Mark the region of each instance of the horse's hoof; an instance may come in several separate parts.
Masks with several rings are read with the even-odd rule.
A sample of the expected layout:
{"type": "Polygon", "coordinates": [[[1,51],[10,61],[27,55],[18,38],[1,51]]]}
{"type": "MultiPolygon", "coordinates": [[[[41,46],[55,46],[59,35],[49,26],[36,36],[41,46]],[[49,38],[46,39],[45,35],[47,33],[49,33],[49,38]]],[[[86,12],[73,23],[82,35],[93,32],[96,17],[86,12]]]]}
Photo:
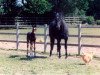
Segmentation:
{"type": "Polygon", "coordinates": [[[48,56],[51,57],[51,55],[48,56]]]}
{"type": "Polygon", "coordinates": [[[60,60],[61,56],[59,56],[59,58],[60,60]]]}
{"type": "Polygon", "coordinates": [[[29,58],[31,59],[35,57],[30,56],[29,58]]]}
{"type": "Polygon", "coordinates": [[[67,59],[69,57],[67,56],[64,58],[67,59]]]}

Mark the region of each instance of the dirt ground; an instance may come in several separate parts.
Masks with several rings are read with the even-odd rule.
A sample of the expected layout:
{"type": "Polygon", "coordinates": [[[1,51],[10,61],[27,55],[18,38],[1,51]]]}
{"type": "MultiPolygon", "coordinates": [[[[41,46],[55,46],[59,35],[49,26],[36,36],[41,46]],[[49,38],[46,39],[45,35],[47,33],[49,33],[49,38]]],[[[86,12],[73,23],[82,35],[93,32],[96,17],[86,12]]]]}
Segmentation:
{"type": "MultiPolygon", "coordinates": [[[[0,42],[0,53],[3,49],[3,51],[6,50],[11,50],[16,49],[16,43],[6,42],[0,42]]],[[[96,56],[100,57],[100,48],[88,47],[82,47],[81,52],[81,53],[84,52],[93,52],[95,56],[96,56]]],[[[68,53],[71,54],[77,54],[78,52],[78,47],[74,46],[68,46],[68,53]]],[[[44,45],[42,44],[36,44],[36,51],[43,52],[44,50],[44,45]]],[[[20,43],[19,46],[19,51],[22,50],[26,50],[27,48],[26,47],[26,43],[20,43]]],[[[61,53],[64,54],[65,52],[64,46],[61,46],[61,53]]],[[[46,52],[49,52],[50,50],[50,45],[47,45],[46,52]]],[[[54,48],[53,53],[56,53],[57,50],[55,49],[57,49],[55,44],[54,48]]],[[[25,51],[24,54],[26,54],[25,51]]]]}

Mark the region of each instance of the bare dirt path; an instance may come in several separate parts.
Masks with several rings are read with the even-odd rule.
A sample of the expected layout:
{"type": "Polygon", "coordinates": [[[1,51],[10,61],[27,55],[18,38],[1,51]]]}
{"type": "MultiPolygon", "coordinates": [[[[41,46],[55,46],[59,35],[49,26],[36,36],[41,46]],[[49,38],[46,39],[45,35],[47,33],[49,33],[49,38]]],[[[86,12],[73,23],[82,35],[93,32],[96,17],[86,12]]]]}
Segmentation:
{"type": "MultiPolygon", "coordinates": [[[[16,43],[6,42],[0,42],[0,53],[2,49],[3,51],[6,50],[10,50],[8,51],[15,49],[16,49],[16,43]]],[[[94,52],[94,55],[99,56],[100,56],[100,48],[84,47],[81,49],[81,53],[84,52],[94,52]]],[[[75,46],[68,46],[68,53],[73,54],[77,54],[78,52],[78,48],[75,46]]],[[[44,45],[40,44],[36,44],[36,50],[40,52],[43,52],[44,50],[44,45]]],[[[27,48],[26,47],[26,43],[20,43],[19,46],[19,51],[22,50],[26,50],[27,48]]],[[[64,46],[61,47],[62,54],[66,53],[65,52],[64,46]]],[[[51,51],[50,50],[50,45],[48,45],[46,51],[47,52],[51,51]]],[[[57,49],[55,44],[54,48],[53,53],[56,53],[57,50],[55,49],[57,49]]],[[[24,54],[26,54],[25,52],[24,54]]]]}

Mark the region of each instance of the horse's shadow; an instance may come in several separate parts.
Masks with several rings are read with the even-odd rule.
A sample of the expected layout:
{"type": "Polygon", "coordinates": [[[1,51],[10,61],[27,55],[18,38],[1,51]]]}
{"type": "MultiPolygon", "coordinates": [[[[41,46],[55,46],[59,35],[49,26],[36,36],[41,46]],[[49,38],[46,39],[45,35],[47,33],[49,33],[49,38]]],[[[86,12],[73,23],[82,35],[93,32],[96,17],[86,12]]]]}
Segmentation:
{"type": "Polygon", "coordinates": [[[44,56],[40,56],[28,57],[27,56],[25,57],[20,58],[20,60],[27,60],[38,59],[44,59],[48,57],[44,56]]]}
{"type": "Polygon", "coordinates": [[[23,60],[30,61],[33,59],[46,59],[48,57],[46,56],[36,56],[32,57],[24,56],[16,55],[12,55],[8,57],[11,58],[19,58],[19,60],[23,60]]]}
{"type": "Polygon", "coordinates": [[[10,55],[9,58],[13,58],[20,57],[19,55],[10,55]]]}
{"type": "Polygon", "coordinates": [[[84,63],[80,63],[77,65],[87,65],[84,63]]]}

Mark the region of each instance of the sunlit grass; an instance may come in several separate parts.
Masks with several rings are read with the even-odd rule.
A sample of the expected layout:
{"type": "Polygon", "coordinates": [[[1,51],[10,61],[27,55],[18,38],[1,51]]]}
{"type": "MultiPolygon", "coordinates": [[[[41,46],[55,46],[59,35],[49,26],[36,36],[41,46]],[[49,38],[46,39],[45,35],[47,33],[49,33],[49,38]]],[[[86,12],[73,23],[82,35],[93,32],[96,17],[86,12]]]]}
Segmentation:
{"type": "MultiPolygon", "coordinates": [[[[42,54],[43,55],[37,54],[38,57],[37,58],[29,59],[28,57],[27,59],[25,55],[21,55],[7,54],[1,54],[0,52],[0,74],[6,74],[13,75],[17,74],[20,75],[18,74],[25,75],[31,75],[36,74],[43,75],[47,74],[45,75],[68,75],[66,74],[73,75],[96,75],[96,73],[100,73],[100,66],[99,68],[97,64],[85,65],[84,66],[84,62],[80,59],[82,58],[77,57],[79,58],[72,56],[74,57],[69,56],[68,59],[65,59],[64,56],[60,59],[54,55],[50,58],[48,55],[42,54]]],[[[13,51],[12,52],[13,54],[13,51]]]]}

